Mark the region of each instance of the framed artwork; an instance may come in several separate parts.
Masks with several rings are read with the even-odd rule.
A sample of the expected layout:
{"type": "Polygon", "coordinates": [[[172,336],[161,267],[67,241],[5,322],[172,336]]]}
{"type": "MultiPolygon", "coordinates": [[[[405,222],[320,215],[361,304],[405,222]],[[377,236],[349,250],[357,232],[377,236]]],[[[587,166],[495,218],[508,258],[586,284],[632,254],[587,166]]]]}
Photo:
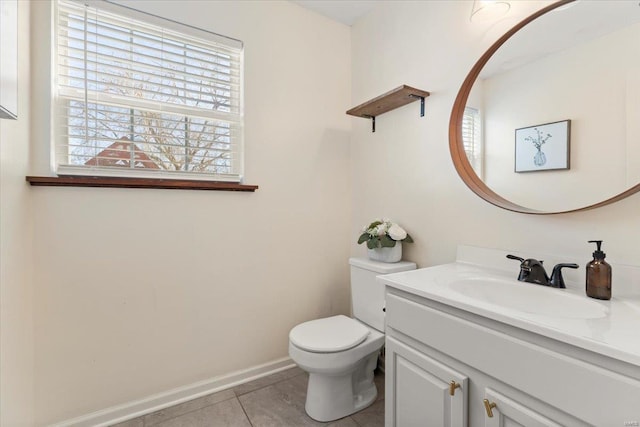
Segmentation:
{"type": "Polygon", "coordinates": [[[515,131],[515,172],[533,172],[537,171],[570,169],[570,128],[571,120],[560,121],[517,129],[515,131]]]}

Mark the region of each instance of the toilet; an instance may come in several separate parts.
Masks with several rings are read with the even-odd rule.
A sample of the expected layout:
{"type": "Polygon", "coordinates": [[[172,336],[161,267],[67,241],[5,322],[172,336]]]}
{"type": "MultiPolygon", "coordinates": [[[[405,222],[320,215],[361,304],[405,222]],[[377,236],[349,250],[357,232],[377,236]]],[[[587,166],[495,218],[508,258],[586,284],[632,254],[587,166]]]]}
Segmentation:
{"type": "Polygon", "coordinates": [[[305,408],[308,415],[315,420],[323,422],[331,421],[348,416],[365,408],[374,402],[377,396],[377,390],[373,380],[379,352],[384,343],[384,285],[376,281],[376,276],[415,269],[417,264],[409,262],[385,263],[352,257],[349,261],[351,272],[351,290],[353,318],[341,315],[308,321],[294,327],[289,333],[289,355],[294,362],[309,375],[305,408]]]}

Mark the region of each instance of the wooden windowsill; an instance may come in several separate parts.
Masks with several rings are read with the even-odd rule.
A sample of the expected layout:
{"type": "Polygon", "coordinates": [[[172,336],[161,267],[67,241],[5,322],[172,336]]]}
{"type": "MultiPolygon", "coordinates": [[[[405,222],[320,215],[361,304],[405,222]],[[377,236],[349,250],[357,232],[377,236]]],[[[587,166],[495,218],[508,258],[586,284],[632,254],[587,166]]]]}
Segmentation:
{"type": "Polygon", "coordinates": [[[197,190],[235,191],[254,192],[259,188],[257,185],[250,185],[228,182],[221,182],[194,180],[182,180],[147,178],[131,178],[111,177],[89,176],[59,176],[55,177],[41,176],[27,176],[26,180],[33,186],[88,187],[125,188],[168,189],[197,190]]]}

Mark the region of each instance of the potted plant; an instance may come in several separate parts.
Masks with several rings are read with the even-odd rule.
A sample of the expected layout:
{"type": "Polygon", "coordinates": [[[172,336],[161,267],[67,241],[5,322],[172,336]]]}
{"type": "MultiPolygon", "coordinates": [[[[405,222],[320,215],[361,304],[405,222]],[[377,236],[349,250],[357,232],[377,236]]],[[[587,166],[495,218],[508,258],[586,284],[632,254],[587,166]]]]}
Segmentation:
{"type": "Polygon", "coordinates": [[[366,242],[370,259],[378,261],[391,263],[400,261],[402,257],[402,242],[413,243],[413,239],[402,227],[388,219],[374,220],[369,226],[364,229],[358,240],[358,245],[366,242]]]}

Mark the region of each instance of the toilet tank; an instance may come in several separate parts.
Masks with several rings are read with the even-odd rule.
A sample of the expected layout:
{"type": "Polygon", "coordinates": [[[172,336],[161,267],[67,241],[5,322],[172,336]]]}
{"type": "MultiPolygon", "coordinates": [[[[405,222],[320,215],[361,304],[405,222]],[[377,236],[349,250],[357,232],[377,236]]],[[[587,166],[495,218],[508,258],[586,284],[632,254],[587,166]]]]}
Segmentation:
{"type": "Polygon", "coordinates": [[[352,311],[353,317],[384,333],[384,315],[383,308],[385,307],[384,296],[384,285],[380,283],[376,280],[375,276],[416,269],[416,264],[412,262],[407,262],[385,263],[362,258],[349,258],[351,274],[350,280],[351,286],[352,311]]]}

